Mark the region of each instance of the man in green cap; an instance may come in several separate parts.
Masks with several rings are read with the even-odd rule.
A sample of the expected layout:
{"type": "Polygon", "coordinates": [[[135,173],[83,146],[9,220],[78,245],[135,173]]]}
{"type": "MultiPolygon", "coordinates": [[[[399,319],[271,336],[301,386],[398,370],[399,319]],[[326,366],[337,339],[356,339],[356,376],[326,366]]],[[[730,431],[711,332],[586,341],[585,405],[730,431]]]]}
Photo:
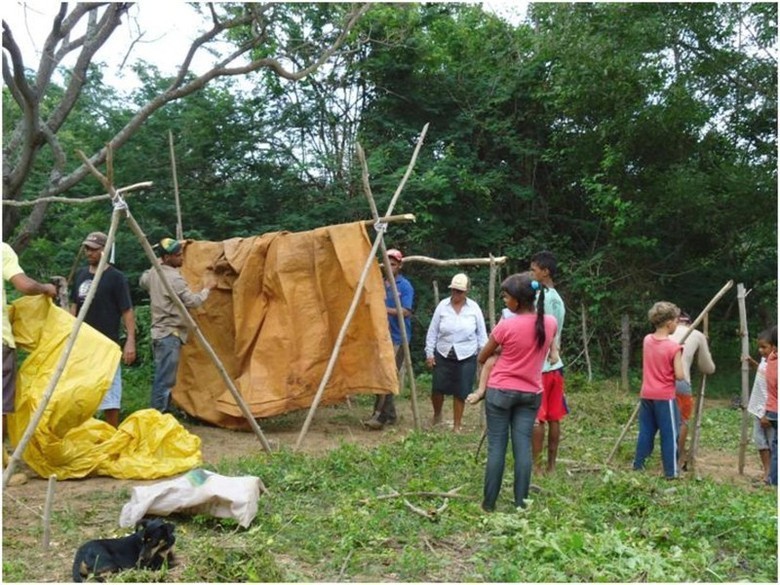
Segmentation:
{"type": "MultiPolygon", "coordinates": [[[[181,347],[187,340],[189,330],[188,323],[155,269],[150,267],[140,276],[140,286],[149,292],[151,309],[151,330],[155,367],[150,406],[164,413],[169,412],[171,389],[176,384],[176,379],[181,347]]],[[[163,238],[158,245],[160,253],[160,267],[171,288],[185,306],[190,309],[199,307],[204,303],[215,283],[213,275],[208,284],[198,293],[192,292],[180,271],[183,261],[183,242],[170,238],[163,238]]]]}

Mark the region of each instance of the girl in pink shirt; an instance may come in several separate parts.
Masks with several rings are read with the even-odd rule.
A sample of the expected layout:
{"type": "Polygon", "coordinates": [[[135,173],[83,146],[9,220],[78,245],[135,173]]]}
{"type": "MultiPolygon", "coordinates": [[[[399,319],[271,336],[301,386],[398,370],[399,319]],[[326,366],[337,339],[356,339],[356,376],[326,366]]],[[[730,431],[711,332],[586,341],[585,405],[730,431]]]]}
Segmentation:
{"type": "Polygon", "coordinates": [[[685,379],[682,357],[682,346],[670,338],[677,326],[680,310],[676,305],[663,301],[654,304],[648,313],[648,317],[656,332],[646,335],[643,342],[643,373],[639,414],[639,432],[633,466],[635,470],[643,470],[646,459],[653,451],[656,432],[660,431],[662,462],[665,476],[670,479],[678,477],[677,460],[677,448],[680,416],[675,397],[675,381],[685,379]]]}
{"type": "Polygon", "coordinates": [[[541,401],[543,364],[557,330],[557,323],[554,317],[544,314],[544,287],[528,273],[510,275],[501,285],[503,301],[516,316],[499,322],[490,334],[488,341],[479,354],[478,360],[482,365],[500,345],[501,352],[490,374],[485,393],[478,391],[469,395],[466,401],[473,404],[486,397],[487,455],[482,508],[486,511],[494,511],[501,486],[504,470],[508,440],[511,431],[514,462],[514,507],[525,507],[530,485],[532,466],[532,435],[534,422],[541,401]],[[534,301],[538,290],[540,295],[535,310],[534,301]]]}

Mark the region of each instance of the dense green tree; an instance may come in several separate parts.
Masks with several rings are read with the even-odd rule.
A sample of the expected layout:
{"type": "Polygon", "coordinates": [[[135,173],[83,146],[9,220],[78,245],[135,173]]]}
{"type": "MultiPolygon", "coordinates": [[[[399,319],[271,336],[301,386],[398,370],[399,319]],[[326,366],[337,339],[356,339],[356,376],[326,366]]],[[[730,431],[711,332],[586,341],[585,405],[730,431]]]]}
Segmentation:
{"type": "MultiPolygon", "coordinates": [[[[3,199],[16,201],[39,199],[20,227],[21,213],[4,214],[3,231],[7,238],[14,232],[17,248],[24,248],[38,231],[46,215],[48,204],[44,197],[67,193],[89,174],[88,168],[60,143],[60,134],[67,134],[69,117],[82,93],[92,80],[87,74],[95,56],[121,25],[122,19],[131,8],[131,3],[79,3],[71,7],[64,2],[55,16],[34,76],[30,75],[10,25],[3,20],[3,78],[19,114],[13,131],[3,133],[3,199]],[[54,100],[49,92],[57,92],[54,81],[58,66],[72,56],[76,62],[66,79],[66,88],[54,100]],[[35,174],[46,174],[46,182],[34,192],[28,181],[35,174]],[[47,150],[52,158],[48,161],[42,158],[47,150]]],[[[362,15],[369,9],[368,5],[340,5],[330,14],[336,19],[324,34],[316,34],[323,26],[310,27],[304,20],[298,30],[300,34],[276,35],[275,19],[285,17],[289,10],[277,3],[209,3],[194,7],[208,15],[207,28],[188,48],[184,48],[182,64],[171,82],[134,111],[125,124],[91,158],[92,164],[101,165],[106,159],[108,146],[117,152],[153,113],[170,103],[197,92],[219,77],[241,76],[266,69],[291,81],[297,81],[314,71],[336,53],[362,15]],[[193,74],[191,68],[193,55],[211,52],[214,66],[200,74],[193,74]],[[289,66],[289,55],[299,55],[301,44],[311,48],[300,62],[302,68],[289,66]],[[226,41],[234,41],[229,51],[220,51],[219,45],[226,41]]],[[[312,12],[305,7],[300,10],[306,15],[312,12]]]]}

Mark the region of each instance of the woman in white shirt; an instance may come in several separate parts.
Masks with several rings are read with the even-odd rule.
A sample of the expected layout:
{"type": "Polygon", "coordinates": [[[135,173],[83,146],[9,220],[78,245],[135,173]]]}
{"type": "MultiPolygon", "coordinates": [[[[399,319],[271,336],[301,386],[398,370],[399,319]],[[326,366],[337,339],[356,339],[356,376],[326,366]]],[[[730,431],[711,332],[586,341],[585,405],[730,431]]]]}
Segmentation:
{"type": "Polygon", "coordinates": [[[449,287],[451,292],[450,297],[441,301],[436,308],[427,332],[425,349],[427,366],[433,369],[432,400],[434,413],[433,420],[434,425],[441,423],[444,395],[453,395],[453,431],[461,432],[461,424],[466,398],[472,391],[477,369],[477,356],[480,350],[487,342],[487,335],[484,317],[479,305],[466,294],[469,288],[469,279],[465,274],[459,273],[454,276],[449,287]]]}

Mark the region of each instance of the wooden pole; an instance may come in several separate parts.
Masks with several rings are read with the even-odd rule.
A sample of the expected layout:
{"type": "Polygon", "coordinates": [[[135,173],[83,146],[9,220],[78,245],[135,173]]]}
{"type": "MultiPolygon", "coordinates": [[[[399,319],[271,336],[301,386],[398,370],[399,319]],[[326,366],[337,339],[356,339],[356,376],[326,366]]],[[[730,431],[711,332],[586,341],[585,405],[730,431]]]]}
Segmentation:
{"type": "Polygon", "coordinates": [[[496,264],[501,265],[505,264],[508,258],[506,256],[496,257],[491,256],[487,258],[467,258],[443,260],[433,258],[425,256],[414,255],[403,258],[405,263],[421,262],[438,266],[450,266],[473,265],[487,265],[496,264]]]}
{"type": "MultiPolygon", "coordinates": [[[[414,376],[408,337],[400,297],[389,261],[386,244],[384,240],[384,230],[380,228],[379,233],[382,237],[380,243],[385,273],[391,286],[391,290],[394,304],[398,310],[396,316],[399,327],[404,355],[404,365],[399,373],[399,394],[403,387],[403,378],[408,371],[409,375],[413,417],[416,431],[421,429],[421,424],[417,399],[416,385],[414,376]]],[[[359,142],[356,147],[357,154],[361,165],[364,190],[366,196],[377,226],[383,221],[379,219],[378,209],[371,190],[367,164],[364,152],[359,142]]]]}
{"type": "Polygon", "coordinates": [[[496,324],[496,301],[495,297],[496,291],[496,283],[497,265],[494,257],[491,253],[490,257],[489,272],[489,290],[488,294],[489,298],[488,300],[489,304],[489,320],[490,328],[493,329],[496,324]]]}
{"type": "MultiPolygon", "coordinates": [[[[742,418],[738,464],[738,471],[740,475],[744,474],[746,451],[748,440],[748,429],[750,416],[747,410],[747,406],[749,399],[749,361],[742,359],[741,364],[742,413],[742,418]]],[[[737,284],[737,294],[740,323],[740,328],[739,332],[741,347],[741,356],[746,356],[750,355],[750,345],[745,301],[747,294],[743,283],[737,284]]]]}
{"type": "Polygon", "coordinates": [[[588,344],[589,344],[589,337],[587,334],[587,313],[584,301],[581,305],[581,321],[583,344],[584,353],[588,374],[588,382],[592,381],[592,370],[588,344]]]}
{"type": "Polygon", "coordinates": [[[106,179],[92,164],[83,152],[79,151],[82,160],[92,173],[109,191],[115,193],[115,208],[119,210],[119,203],[124,212],[126,221],[136,236],[152,266],[159,276],[166,291],[193,332],[202,346],[213,362],[248,423],[258,438],[265,451],[271,454],[271,447],[251,412],[216,353],[205,337],[189,311],[175,292],[160,266],[157,258],[145,235],[136,221],[130,213],[126,204],[114,190],[112,185],[106,179]]]}
{"type": "MultiPolygon", "coordinates": [[[[111,194],[103,194],[101,195],[79,198],[73,198],[57,196],[46,197],[42,197],[31,200],[18,201],[3,199],[2,205],[14,207],[20,207],[33,206],[42,203],[52,203],[56,202],[72,204],[85,204],[105,200],[112,200],[111,194]]],[[[125,187],[117,188],[115,192],[124,195],[133,195],[132,191],[143,189],[153,186],[154,182],[148,181],[130,185],[125,187]]]]}
{"type": "MultiPolygon", "coordinates": [[[[697,327],[704,317],[729,289],[733,287],[733,280],[729,280],[711,300],[689,327],[689,329],[685,336],[680,340],[680,345],[683,345],[685,341],[692,331],[697,327]]],[[[608,465],[611,461],[624,437],[637,415],[642,401],[636,403],[636,405],[629,419],[618,438],[605,463],[608,465]]]]}
{"type": "Polygon", "coordinates": [[[621,390],[627,392],[629,389],[629,377],[630,355],[630,319],[628,314],[623,314],[621,318],[621,390]]]}
{"type": "Polygon", "coordinates": [[[176,236],[177,240],[183,240],[183,229],[182,218],[179,194],[179,189],[177,177],[177,169],[172,131],[169,129],[169,144],[172,172],[172,177],[173,183],[177,222],[176,227],[176,236]]]}
{"type": "MultiPolygon", "coordinates": [[[[686,460],[691,471],[695,471],[696,465],[696,457],[698,452],[698,448],[704,404],[704,398],[707,378],[707,374],[702,374],[702,379],[697,399],[695,424],[690,446],[686,460]]],[[[708,333],[709,315],[705,315],[703,322],[703,329],[704,335],[708,337],[708,333]]]]}
{"type": "Polygon", "coordinates": [[[49,550],[51,529],[51,511],[53,503],[57,478],[53,473],[49,478],[47,488],[43,519],[44,524],[43,528],[42,547],[44,551],[49,550]]]}
{"type": "Polygon", "coordinates": [[[434,306],[438,306],[438,305],[440,301],[440,293],[439,289],[438,282],[437,280],[434,280],[432,284],[434,293],[434,297],[435,301],[434,306]]]}
{"type": "MultiPolygon", "coordinates": [[[[407,213],[408,214],[387,215],[381,218],[381,223],[394,223],[415,222],[417,217],[413,214],[407,213]]],[[[363,223],[368,226],[372,226],[376,224],[376,220],[372,219],[367,220],[363,220],[363,223]]],[[[404,258],[404,262],[406,262],[406,258],[404,258]]]]}
{"type": "MultiPolygon", "coordinates": [[[[16,464],[20,459],[39,424],[42,417],[51,399],[65,367],[76,340],[78,332],[92,303],[100,281],[108,263],[108,257],[103,253],[99,262],[90,288],[71,330],[64,350],[61,354],[54,373],[42,397],[41,401],[26,428],[3,473],[3,487],[6,487],[16,464]]],[[[114,242],[121,210],[115,206],[112,214],[111,223],[107,238],[106,247],[114,242]]]]}

